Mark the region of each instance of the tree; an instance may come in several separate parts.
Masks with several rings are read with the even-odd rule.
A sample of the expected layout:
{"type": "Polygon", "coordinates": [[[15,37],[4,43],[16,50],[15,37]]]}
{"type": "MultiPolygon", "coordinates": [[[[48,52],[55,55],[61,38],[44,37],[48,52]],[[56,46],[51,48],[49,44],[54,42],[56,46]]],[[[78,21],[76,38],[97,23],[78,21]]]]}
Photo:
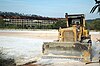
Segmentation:
{"type": "Polygon", "coordinates": [[[93,30],[100,31],[100,20],[96,19],[91,22],[86,22],[86,27],[91,30],[93,30]]]}
{"type": "Polygon", "coordinates": [[[86,24],[86,28],[90,30],[94,30],[94,24],[92,23],[96,20],[93,20],[89,22],[87,20],[86,24]]]}
{"type": "Polygon", "coordinates": [[[95,31],[96,29],[98,31],[99,30],[100,32],[100,20],[96,20],[92,23],[95,31]]]}
{"type": "Polygon", "coordinates": [[[53,25],[54,30],[55,29],[59,29],[61,27],[62,28],[66,28],[66,20],[59,20],[54,24],[53,25]]]}
{"type": "Polygon", "coordinates": [[[5,27],[5,23],[3,19],[0,19],[0,28],[4,28],[5,27]]]}
{"type": "Polygon", "coordinates": [[[94,13],[94,12],[98,7],[98,12],[100,15],[100,1],[95,0],[96,4],[95,2],[96,5],[91,9],[90,13],[94,13]]]}

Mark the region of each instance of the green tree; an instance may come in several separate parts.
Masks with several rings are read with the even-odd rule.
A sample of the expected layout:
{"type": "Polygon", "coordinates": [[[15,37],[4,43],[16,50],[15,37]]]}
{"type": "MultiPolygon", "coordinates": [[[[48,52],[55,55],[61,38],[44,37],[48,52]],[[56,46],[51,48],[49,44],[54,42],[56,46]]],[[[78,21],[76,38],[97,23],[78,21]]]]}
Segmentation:
{"type": "Polygon", "coordinates": [[[95,0],[96,4],[95,2],[96,5],[91,9],[90,13],[95,13],[93,12],[97,9],[99,10],[97,11],[100,15],[100,1],[96,0],[95,0]]]}
{"type": "Polygon", "coordinates": [[[47,29],[52,29],[52,25],[47,25],[47,29]]]}
{"type": "Polygon", "coordinates": [[[64,20],[60,20],[58,21],[54,24],[53,25],[54,30],[55,29],[59,29],[61,27],[62,28],[66,28],[66,21],[64,20]]]}
{"type": "Polygon", "coordinates": [[[5,27],[5,23],[3,19],[0,19],[0,28],[4,28],[5,27]]]}
{"type": "Polygon", "coordinates": [[[95,30],[100,31],[100,20],[96,20],[98,19],[95,20],[91,22],[86,22],[86,27],[91,30],[95,30]]]}
{"type": "Polygon", "coordinates": [[[96,20],[92,23],[95,31],[96,29],[97,31],[100,30],[100,20],[96,20]]]}
{"type": "Polygon", "coordinates": [[[86,28],[90,30],[94,30],[93,22],[86,22],[86,28]]]}

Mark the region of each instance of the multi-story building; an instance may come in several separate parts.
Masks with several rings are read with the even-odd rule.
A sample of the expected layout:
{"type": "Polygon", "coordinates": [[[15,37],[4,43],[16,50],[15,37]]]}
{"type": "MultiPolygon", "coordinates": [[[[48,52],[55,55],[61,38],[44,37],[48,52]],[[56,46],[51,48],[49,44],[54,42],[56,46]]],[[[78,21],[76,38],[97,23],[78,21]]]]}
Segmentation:
{"type": "Polygon", "coordinates": [[[57,22],[57,19],[55,18],[42,18],[44,19],[40,18],[42,19],[38,18],[34,19],[36,18],[19,18],[15,17],[17,18],[3,18],[3,19],[5,22],[5,26],[12,25],[16,25],[17,27],[26,28],[36,28],[38,26],[45,26],[53,24],[57,22]]]}

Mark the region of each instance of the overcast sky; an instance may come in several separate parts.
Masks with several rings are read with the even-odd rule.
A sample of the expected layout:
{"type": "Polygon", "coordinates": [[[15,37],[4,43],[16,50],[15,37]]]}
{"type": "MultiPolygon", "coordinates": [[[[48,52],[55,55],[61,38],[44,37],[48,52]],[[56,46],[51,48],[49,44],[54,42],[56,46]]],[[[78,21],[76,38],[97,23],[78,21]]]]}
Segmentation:
{"type": "Polygon", "coordinates": [[[0,11],[13,12],[23,13],[28,14],[34,14],[49,17],[63,17],[63,18],[65,17],[65,13],[73,14],[76,13],[82,13],[86,15],[86,19],[89,19],[96,18],[100,17],[99,13],[98,15],[96,10],[94,14],[91,14],[89,13],[91,9],[95,4],[95,1],[93,0],[0,0],[0,11]]]}

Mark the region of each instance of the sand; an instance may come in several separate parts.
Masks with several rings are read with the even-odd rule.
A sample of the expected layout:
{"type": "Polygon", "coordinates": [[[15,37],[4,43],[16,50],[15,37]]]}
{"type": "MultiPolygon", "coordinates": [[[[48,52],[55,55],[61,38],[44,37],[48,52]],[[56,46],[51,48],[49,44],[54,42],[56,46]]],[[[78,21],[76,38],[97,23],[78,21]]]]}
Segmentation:
{"type": "MultiPolygon", "coordinates": [[[[58,30],[47,30],[49,31],[43,30],[39,30],[35,31],[31,30],[0,30],[0,36],[10,36],[14,37],[12,36],[17,37],[31,38],[42,39],[46,39],[57,40],[58,38],[58,30]]],[[[92,41],[97,41],[96,37],[97,38],[100,39],[100,32],[90,32],[92,41]]]]}
{"type": "MultiPolygon", "coordinates": [[[[35,31],[30,30],[32,31],[26,30],[19,31],[21,30],[17,31],[19,30],[15,31],[17,30],[0,30],[0,36],[9,36],[14,37],[12,36],[16,37],[20,37],[29,38],[42,39],[46,39],[57,40],[58,38],[58,30],[52,30],[47,31],[43,30],[35,31]]],[[[97,38],[100,39],[100,32],[90,32],[92,41],[97,41],[97,38]]]]}
{"type": "MultiPolygon", "coordinates": [[[[14,30],[0,30],[0,36],[14,37],[20,37],[25,38],[38,39],[42,39],[47,40],[48,39],[53,40],[57,40],[58,38],[58,31],[57,30],[43,31],[45,30],[40,31],[42,30],[38,31],[30,31],[24,30],[26,31],[22,31],[16,30],[18,31],[14,30]]],[[[30,63],[32,64],[24,65],[25,66],[100,66],[100,64],[98,63],[96,63],[85,65],[85,63],[81,62],[73,62],[68,61],[64,62],[57,62],[53,63],[41,64],[43,63],[39,64],[40,63],[36,64],[30,63]]],[[[93,41],[97,41],[96,37],[97,38],[100,39],[100,32],[96,33],[97,32],[91,32],[90,35],[91,33],[91,38],[93,41]]],[[[53,61],[52,60],[52,62],[53,62],[53,61]]]]}
{"type": "Polygon", "coordinates": [[[55,29],[54,31],[8,31],[10,32],[6,31],[2,31],[0,32],[0,36],[9,36],[14,37],[12,36],[16,37],[20,37],[29,38],[42,39],[50,39],[55,40],[53,39],[58,39],[57,35],[58,37],[58,33],[55,29]]]}

